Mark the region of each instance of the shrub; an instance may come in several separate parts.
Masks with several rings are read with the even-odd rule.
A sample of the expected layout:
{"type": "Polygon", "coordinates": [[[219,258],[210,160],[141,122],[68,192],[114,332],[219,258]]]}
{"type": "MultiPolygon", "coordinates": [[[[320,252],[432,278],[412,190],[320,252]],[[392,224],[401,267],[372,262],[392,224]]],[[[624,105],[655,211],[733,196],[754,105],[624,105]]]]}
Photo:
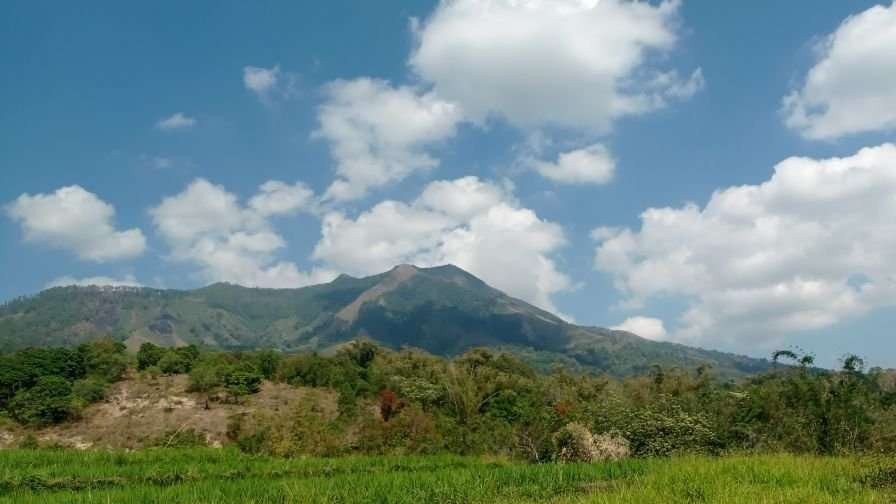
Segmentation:
{"type": "Polygon", "coordinates": [[[181,374],[189,372],[191,368],[191,362],[183,355],[175,351],[169,350],[162,356],[158,362],[158,366],[162,373],[170,375],[173,374],[181,374]]]}
{"type": "Polygon", "coordinates": [[[716,453],[719,448],[719,443],[708,418],[702,414],[689,413],[677,406],[661,404],[629,412],[624,429],[624,435],[631,443],[631,451],[638,456],[667,456],[685,453],[716,453]]]}
{"type": "Polygon", "coordinates": [[[138,370],[144,370],[152,366],[156,366],[161,359],[166,353],[165,349],[152,343],[146,342],[141,345],[137,354],[138,370]]]}
{"type": "Polygon", "coordinates": [[[18,443],[18,448],[22,449],[31,450],[35,450],[40,448],[40,444],[38,440],[33,433],[29,433],[18,443]]]}
{"type": "Polygon", "coordinates": [[[630,442],[624,437],[618,434],[612,433],[607,433],[594,436],[593,440],[595,457],[598,460],[620,460],[631,456],[631,451],[630,442]]]}
{"type": "Polygon", "coordinates": [[[106,396],[106,390],[107,386],[106,382],[95,377],[91,377],[76,381],[72,385],[72,394],[75,401],[83,405],[89,404],[103,400],[106,396]]]}
{"type": "Polygon", "coordinates": [[[555,455],[555,459],[562,462],[589,462],[595,460],[596,457],[593,434],[584,425],[574,422],[568,424],[559,430],[554,436],[554,441],[556,449],[555,455]]]}
{"type": "Polygon", "coordinates": [[[230,370],[224,377],[224,384],[227,391],[232,397],[237,397],[252,394],[258,392],[263,378],[261,374],[252,367],[247,365],[230,370]]]}
{"type": "Polygon", "coordinates": [[[261,410],[248,415],[233,417],[228,428],[228,436],[236,441],[238,446],[243,450],[250,453],[262,453],[288,457],[304,455],[324,456],[335,455],[341,452],[344,446],[345,434],[337,423],[334,415],[322,406],[326,399],[323,393],[314,392],[298,401],[290,412],[273,414],[261,410]]]}
{"type": "Polygon", "coordinates": [[[10,402],[9,407],[12,416],[22,423],[29,425],[47,425],[61,422],[69,418],[72,412],[72,386],[66,379],[56,376],[46,376],[38,379],[37,383],[31,388],[18,392],[10,402]]]}
{"type": "Polygon", "coordinates": [[[442,438],[437,429],[433,417],[418,406],[413,405],[403,409],[397,416],[391,417],[389,421],[385,421],[374,415],[368,415],[362,421],[358,431],[358,438],[354,447],[361,452],[380,454],[419,454],[432,453],[440,450],[443,446],[442,438]]]}
{"type": "Polygon", "coordinates": [[[568,424],[554,435],[555,450],[555,459],[564,462],[587,462],[609,460],[618,460],[629,457],[631,453],[629,441],[620,435],[613,433],[594,435],[583,424],[573,422],[568,424]]]}
{"type": "Polygon", "coordinates": [[[391,389],[383,389],[379,394],[379,407],[380,415],[383,421],[387,422],[396,415],[403,408],[404,404],[391,389]]]}

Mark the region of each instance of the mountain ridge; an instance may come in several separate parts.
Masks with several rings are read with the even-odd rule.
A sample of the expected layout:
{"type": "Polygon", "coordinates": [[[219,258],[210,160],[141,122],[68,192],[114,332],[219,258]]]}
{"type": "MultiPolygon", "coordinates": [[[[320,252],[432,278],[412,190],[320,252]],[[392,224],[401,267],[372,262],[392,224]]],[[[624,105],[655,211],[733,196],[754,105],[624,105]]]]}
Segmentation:
{"type": "Polygon", "coordinates": [[[380,274],[359,278],[343,274],[328,283],[288,289],[246,287],[222,282],[191,290],[175,290],[144,287],[52,287],[33,296],[12,300],[0,306],[0,348],[8,350],[28,346],[69,346],[100,337],[111,337],[135,348],[145,342],[171,346],[190,344],[226,349],[276,348],[285,351],[323,351],[353,339],[368,338],[394,348],[410,346],[448,357],[479,346],[501,348],[524,354],[546,367],[557,364],[618,375],[644,373],[654,365],[692,368],[709,363],[722,376],[739,376],[769,369],[769,361],[646,339],[623,331],[575,325],[531,304],[503,293],[463,269],[450,265],[422,268],[405,264],[380,274]]]}

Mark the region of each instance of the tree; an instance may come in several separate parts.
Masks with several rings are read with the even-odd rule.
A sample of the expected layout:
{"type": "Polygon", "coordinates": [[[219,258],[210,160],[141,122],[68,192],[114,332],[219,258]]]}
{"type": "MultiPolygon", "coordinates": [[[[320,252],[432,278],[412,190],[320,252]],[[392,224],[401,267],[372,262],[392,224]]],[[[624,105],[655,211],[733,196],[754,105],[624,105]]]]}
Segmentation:
{"type": "Polygon", "coordinates": [[[78,347],[78,353],[82,355],[87,374],[98,377],[106,381],[111,382],[120,380],[126,371],[129,363],[125,353],[126,347],[122,343],[108,339],[103,339],[84,344],[78,347]]]}
{"type": "Polygon", "coordinates": [[[253,394],[259,391],[263,376],[253,367],[247,364],[243,364],[232,369],[224,375],[224,384],[227,391],[232,398],[253,394]]]}
{"type": "Polygon", "coordinates": [[[47,425],[61,422],[67,419],[72,411],[72,386],[66,379],[58,376],[46,376],[38,379],[37,383],[31,388],[18,392],[10,402],[9,409],[14,418],[24,424],[33,425],[47,425]]]}
{"type": "Polygon", "coordinates": [[[161,358],[158,362],[158,366],[163,373],[167,375],[188,373],[192,366],[192,364],[187,357],[176,351],[172,350],[168,350],[161,358]]]}
{"type": "Polygon", "coordinates": [[[165,349],[147,341],[141,345],[137,354],[138,370],[144,370],[152,366],[156,366],[161,359],[166,353],[165,349]]]}

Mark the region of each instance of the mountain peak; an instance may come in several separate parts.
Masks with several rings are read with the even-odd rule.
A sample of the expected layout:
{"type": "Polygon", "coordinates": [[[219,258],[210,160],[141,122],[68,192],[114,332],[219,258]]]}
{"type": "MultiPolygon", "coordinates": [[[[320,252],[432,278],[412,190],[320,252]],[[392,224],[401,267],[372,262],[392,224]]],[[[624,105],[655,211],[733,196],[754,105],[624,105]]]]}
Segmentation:
{"type": "Polygon", "coordinates": [[[420,270],[417,266],[410,264],[400,264],[393,267],[390,273],[402,275],[410,275],[414,274],[420,270]]]}
{"type": "Polygon", "coordinates": [[[286,351],[325,350],[359,337],[367,337],[390,347],[414,346],[441,355],[454,355],[477,346],[517,349],[541,361],[562,363],[620,375],[645,372],[652,364],[692,367],[709,362],[721,374],[738,375],[767,369],[766,362],[678,345],[648,341],[626,333],[569,324],[547,312],[504,293],[454,264],[426,268],[403,263],[381,274],[360,278],[343,275],[333,282],[292,289],[249,289],[222,282],[196,290],[132,289],[112,296],[100,289],[56,289],[49,293],[0,305],[0,349],[76,344],[112,334],[134,349],[146,341],[164,345],[198,344],[222,348],[278,348],[286,351]]]}

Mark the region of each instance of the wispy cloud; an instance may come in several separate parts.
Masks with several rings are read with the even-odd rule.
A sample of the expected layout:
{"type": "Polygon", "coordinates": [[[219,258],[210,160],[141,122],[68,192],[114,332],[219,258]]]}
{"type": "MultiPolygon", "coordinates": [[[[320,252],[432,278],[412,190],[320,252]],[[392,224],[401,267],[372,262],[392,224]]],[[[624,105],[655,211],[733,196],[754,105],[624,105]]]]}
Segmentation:
{"type": "Polygon", "coordinates": [[[161,119],[156,123],[156,128],[163,131],[169,131],[189,129],[195,126],[197,122],[195,118],[187,116],[180,112],[178,112],[168,117],[161,119]]]}

